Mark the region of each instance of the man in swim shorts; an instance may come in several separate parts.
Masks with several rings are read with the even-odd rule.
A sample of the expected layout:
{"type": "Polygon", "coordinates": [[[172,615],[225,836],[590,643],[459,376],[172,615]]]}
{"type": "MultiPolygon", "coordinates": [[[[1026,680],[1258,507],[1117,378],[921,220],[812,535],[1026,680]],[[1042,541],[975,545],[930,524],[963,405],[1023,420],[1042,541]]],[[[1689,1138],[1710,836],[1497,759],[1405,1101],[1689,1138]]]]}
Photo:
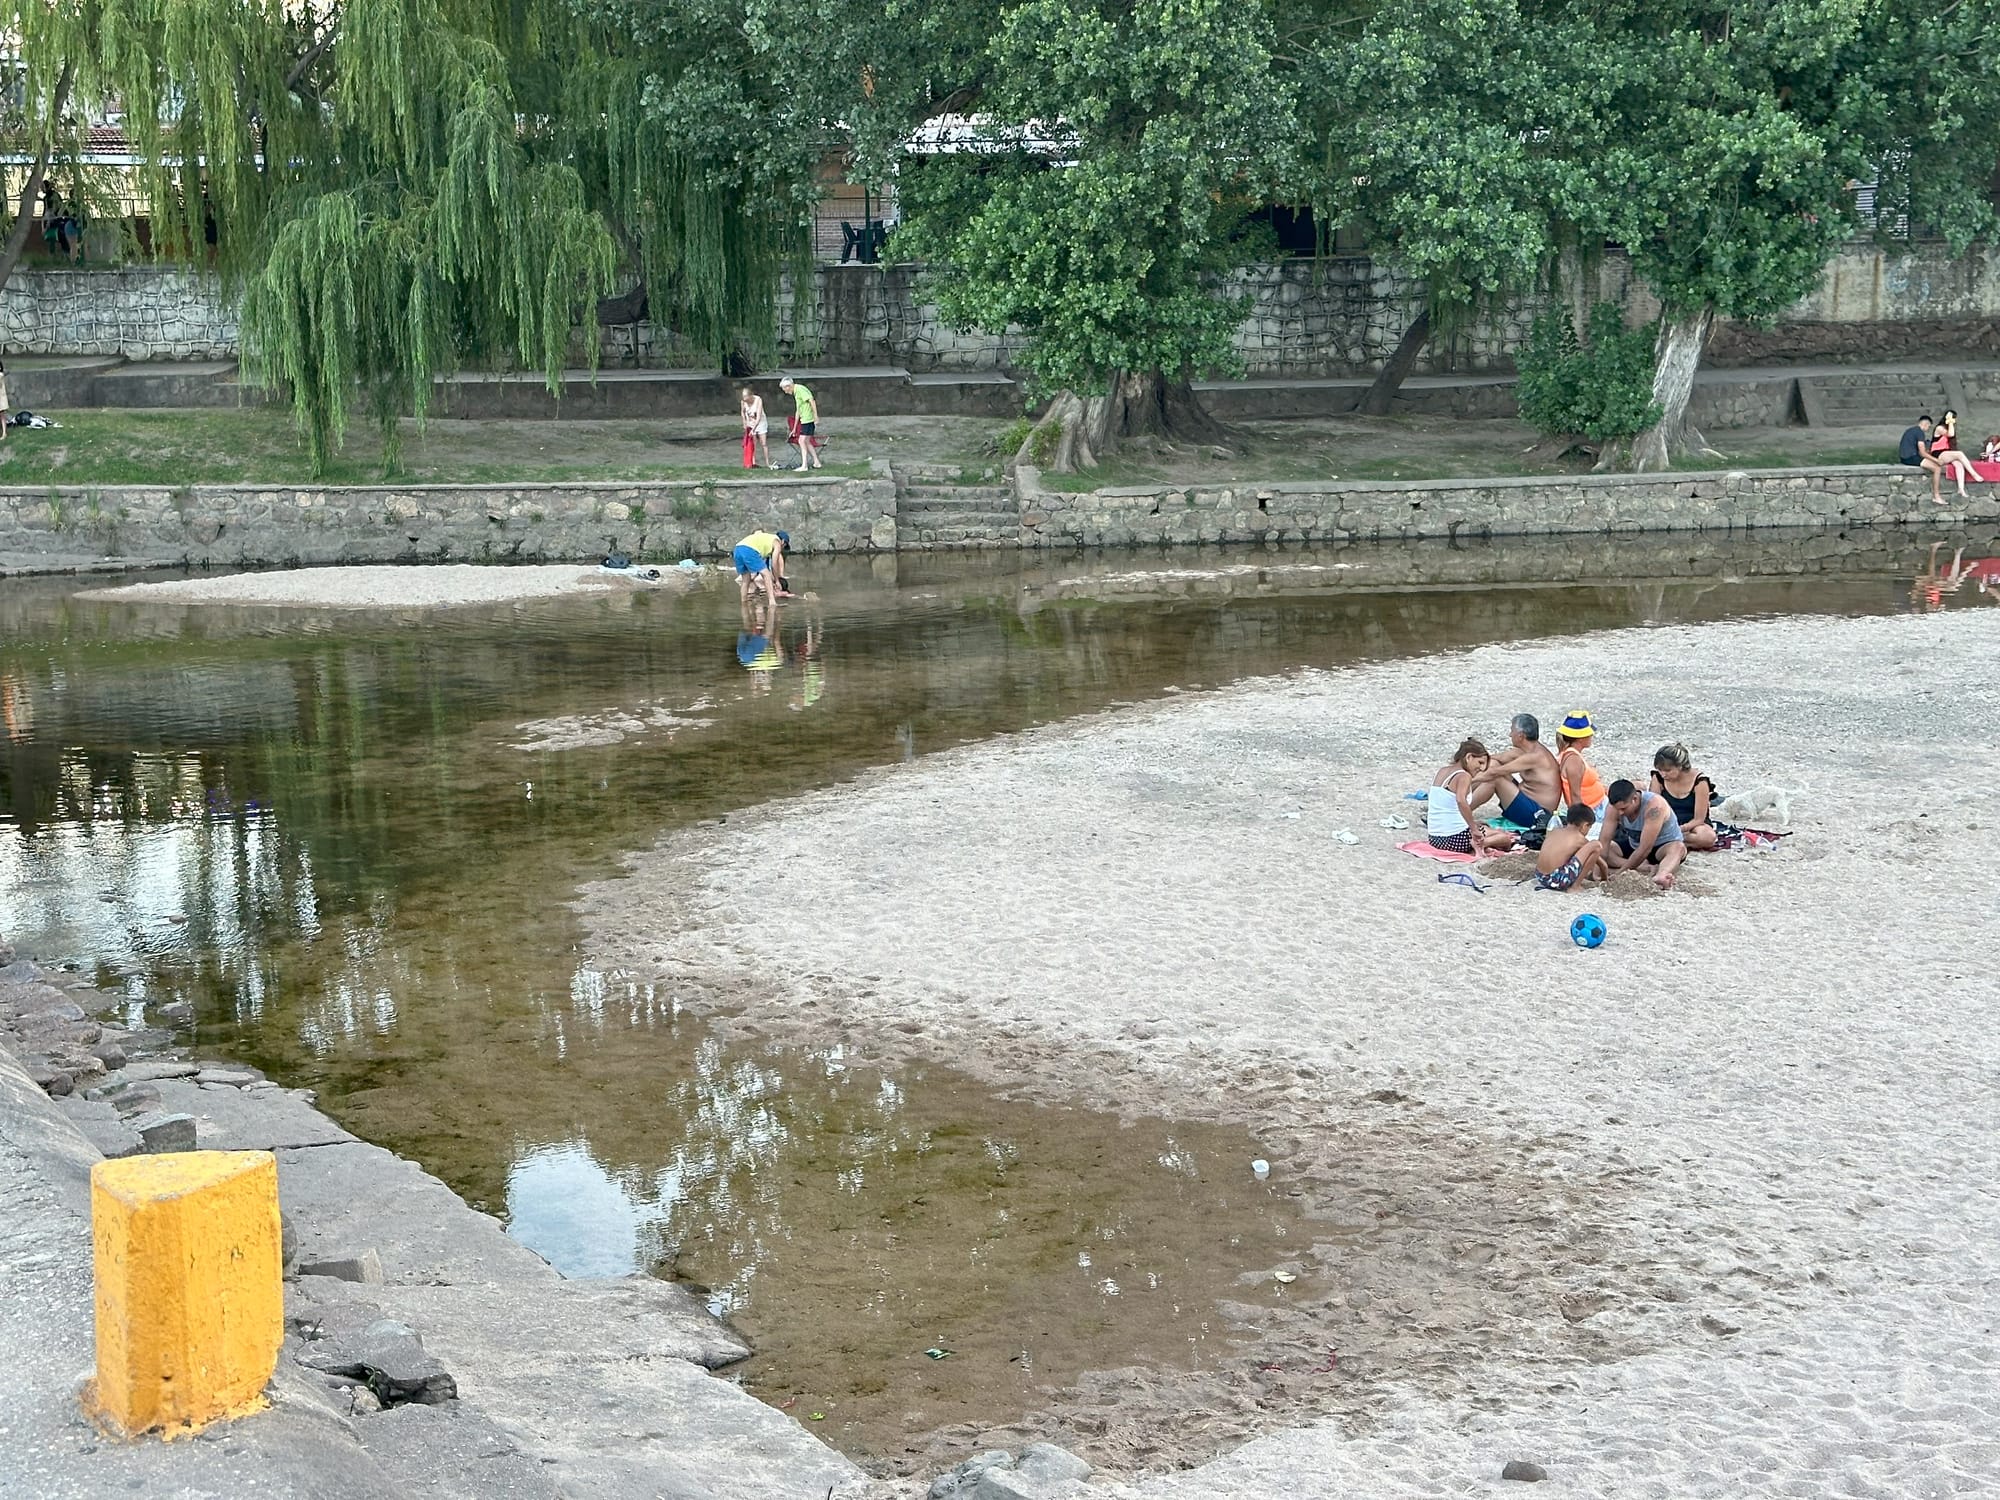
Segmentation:
{"type": "Polygon", "coordinates": [[[1570,891],[1584,876],[1601,881],[1606,875],[1605,859],[1601,848],[1588,837],[1594,818],[1593,809],[1577,804],[1568,809],[1562,824],[1548,831],[1538,857],[1535,884],[1539,890],[1570,891]]]}
{"type": "Polygon", "coordinates": [[[773,532],[754,532],[740,541],[732,551],[740,598],[747,600],[753,589],[761,591],[774,606],[782,583],[784,551],[789,546],[789,534],[780,530],[773,532]]]}
{"type": "Polygon", "coordinates": [[[1556,756],[1541,741],[1540,723],[1534,715],[1524,713],[1515,715],[1509,727],[1510,750],[1496,757],[1472,789],[1468,800],[1475,809],[1490,799],[1499,799],[1501,813],[1509,822],[1531,829],[1545,812],[1552,818],[1561,801],[1559,773],[1556,756]]]}

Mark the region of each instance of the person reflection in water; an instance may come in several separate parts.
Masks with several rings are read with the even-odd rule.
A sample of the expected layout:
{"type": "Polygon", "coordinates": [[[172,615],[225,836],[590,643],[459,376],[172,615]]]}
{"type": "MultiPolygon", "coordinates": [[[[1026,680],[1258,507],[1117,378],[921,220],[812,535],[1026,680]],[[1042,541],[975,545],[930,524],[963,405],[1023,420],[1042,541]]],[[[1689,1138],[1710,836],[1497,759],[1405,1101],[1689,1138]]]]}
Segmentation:
{"type": "Polygon", "coordinates": [[[776,602],[757,599],[752,596],[744,599],[742,624],[737,643],[737,654],[740,664],[751,673],[752,692],[761,695],[770,693],[775,674],[785,661],[779,630],[778,607],[776,602]]]}
{"type": "Polygon", "coordinates": [[[820,701],[825,689],[825,667],[821,652],[823,627],[818,611],[810,602],[816,597],[808,591],[807,597],[805,630],[792,651],[800,669],[790,707],[796,712],[810,708],[820,701]]]}

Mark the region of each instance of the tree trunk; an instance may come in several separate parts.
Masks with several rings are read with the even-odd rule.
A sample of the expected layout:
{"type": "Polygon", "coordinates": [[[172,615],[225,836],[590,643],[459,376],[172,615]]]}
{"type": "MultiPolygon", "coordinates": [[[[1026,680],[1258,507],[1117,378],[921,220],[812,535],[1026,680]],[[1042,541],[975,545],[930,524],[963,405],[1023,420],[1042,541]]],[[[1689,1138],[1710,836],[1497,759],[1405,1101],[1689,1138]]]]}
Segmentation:
{"type": "Polygon", "coordinates": [[[1376,417],[1389,416],[1395,396],[1408,377],[1428,339],[1431,325],[1430,311],[1426,305],[1408,325],[1395,350],[1375,379],[1358,408],[1360,414],[1376,417]]]}
{"type": "Polygon", "coordinates": [[[1633,440],[1631,461],[1634,472],[1669,469],[1673,458],[1690,450],[1712,454],[1701,434],[1687,423],[1687,410],[1700,359],[1714,321],[1713,307],[1705,306],[1694,312],[1670,313],[1663,318],[1657,344],[1653,397],[1663,410],[1660,420],[1633,440]]]}
{"type": "Polygon", "coordinates": [[[1048,452],[1053,441],[1053,457],[1041,466],[1052,472],[1072,473],[1097,466],[1099,461],[1135,441],[1154,440],[1200,444],[1233,443],[1238,435],[1203,409],[1187,378],[1169,379],[1163,371],[1121,372],[1113,377],[1108,395],[1084,397],[1066,389],[1057,395],[1014,456],[1015,462],[1035,463],[1035,451],[1048,452]]]}
{"type": "Polygon", "coordinates": [[[25,179],[16,208],[16,216],[4,247],[0,247],[0,290],[4,288],[24,253],[31,228],[34,206],[44,184],[52,148],[54,132],[60,121],[74,74],[74,63],[66,63],[58,79],[48,116],[49,128],[43,135],[33,164],[25,179]]]}

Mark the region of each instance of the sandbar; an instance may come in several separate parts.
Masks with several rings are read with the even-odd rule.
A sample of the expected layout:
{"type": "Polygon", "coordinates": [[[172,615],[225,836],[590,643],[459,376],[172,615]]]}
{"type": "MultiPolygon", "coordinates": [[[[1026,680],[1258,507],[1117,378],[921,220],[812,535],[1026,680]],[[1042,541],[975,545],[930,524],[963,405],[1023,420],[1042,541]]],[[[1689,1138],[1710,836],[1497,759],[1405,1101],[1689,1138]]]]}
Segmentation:
{"type": "Polygon", "coordinates": [[[316,567],[253,572],[134,584],[89,591],[86,597],[141,602],[387,610],[460,607],[632,589],[686,587],[685,576],[680,570],[662,570],[658,581],[577,564],[542,565],[414,564],[316,567]]]}

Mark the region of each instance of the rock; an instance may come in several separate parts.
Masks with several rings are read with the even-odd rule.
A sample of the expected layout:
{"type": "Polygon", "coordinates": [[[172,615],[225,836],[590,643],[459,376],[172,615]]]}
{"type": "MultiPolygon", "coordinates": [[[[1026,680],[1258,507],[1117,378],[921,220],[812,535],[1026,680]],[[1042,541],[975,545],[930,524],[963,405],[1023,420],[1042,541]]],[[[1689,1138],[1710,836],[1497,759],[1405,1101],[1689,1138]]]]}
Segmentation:
{"type": "Polygon", "coordinates": [[[369,1385],[359,1385],[351,1388],[350,1401],[350,1410],[355,1415],[365,1415],[380,1412],[384,1404],[369,1385]]]}
{"type": "Polygon", "coordinates": [[[134,1118],[128,1123],[139,1135],[145,1154],[159,1154],[197,1150],[195,1119],[192,1115],[151,1112],[134,1118]]]}
{"type": "Polygon", "coordinates": [[[73,1077],[68,1073],[44,1063],[30,1063],[27,1068],[31,1081],[52,1097],[60,1098],[69,1095],[73,1088],[73,1077]]]}
{"type": "MultiPolygon", "coordinates": [[[[305,1348],[297,1361],[306,1368],[363,1382],[384,1408],[410,1402],[434,1405],[457,1399],[455,1380],[436,1358],[423,1349],[421,1340],[406,1331],[375,1334],[365,1331],[351,1340],[330,1340],[305,1348]]],[[[390,1323],[387,1328],[402,1328],[390,1323]]]]}
{"type": "Polygon", "coordinates": [[[101,1042],[92,1049],[93,1054],[103,1063],[106,1069],[114,1071],[124,1069],[128,1060],[124,1049],[115,1042],[101,1042]]]}
{"type": "Polygon", "coordinates": [[[146,1083],[125,1085],[116,1093],[109,1096],[109,1100],[120,1113],[128,1118],[133,1115],[158,1110],[161,1106],[161,1096],[159,1090],[146,1083]]]}
{"type": "Polygon", "coordinates": [[[203,1067],[194,1074],[196,1084],[226,1086],[240,1088],[260,1081],[260,1075],[253,1072],[223,1068],[203,1067]]]}
{"type": "Polygon", "coordinates": [[[299,1258],[297,1234],[291,1218],[281,1212],[281,1275],[288,1279],[297,1275],[299,1258]]]}
{"type": "Polygon", "coordinates": [[[149,1059],[129,1063],[123,1071],[127,1080],[152,1081],[192,1077],[199,1071],[195,1064],[165,1059],[149,1059]]]}
{"type": "Polygon", "coordinates": [[[194,1008],[191,1002],[182,1000],[171,1002],[159,1007],[157,1014],[169,1025],[177,1027],[191,1024],[194,1019],[194,1008]]]}
{"type": "Polygon", "coordinates": [[[379,1285],[384,1281],[383,1267],[378,1252],[371,1247],[352,1256],[306,1262],[298,1265],[297,1274],[301,1276],[320,1276],[351,1283],[379,1285]]]}
{"type": "Polygon", "coordinates": [[[1054,1444],[1036,1443],[1023,1450],[1018,1461],[1007,1450],[995,1450],[980,1454],[936,1479],[928,1491],[932,1500],[1054,1500],[1091,1474],[1090,1464],[1054,1444]]]}
{"type": "Polygon", "coordinates": [[[1046,1486],[1083,1481],[1092,1473],[1092,1466],[1081,1458],[1054,1444],[1043,1442],[1033,1444],[1023,1450],[1016,1464],[1016,1471],[1046,1486]]]}
{"type": "Polygon", "coordinates": [[[1546,1470],[1541,1466],[1532,1462],[1521,1460],[1513,1460],[1506,1463],[1501,1473],[1501,1478],[1508,1481],[1537,1482],[1546,1480],[1548,1476],[1546,1470]]]}
{"type": "Polygon", "coordinates": [[[71,1001],[58,1001],[46,1005],[36,1006],[23,1012],[18,1023],[23,1029],[33,1026],[53,1026],[58,1024],[82,1022],[87,1018],[82,1008],[71,1001]]]}

